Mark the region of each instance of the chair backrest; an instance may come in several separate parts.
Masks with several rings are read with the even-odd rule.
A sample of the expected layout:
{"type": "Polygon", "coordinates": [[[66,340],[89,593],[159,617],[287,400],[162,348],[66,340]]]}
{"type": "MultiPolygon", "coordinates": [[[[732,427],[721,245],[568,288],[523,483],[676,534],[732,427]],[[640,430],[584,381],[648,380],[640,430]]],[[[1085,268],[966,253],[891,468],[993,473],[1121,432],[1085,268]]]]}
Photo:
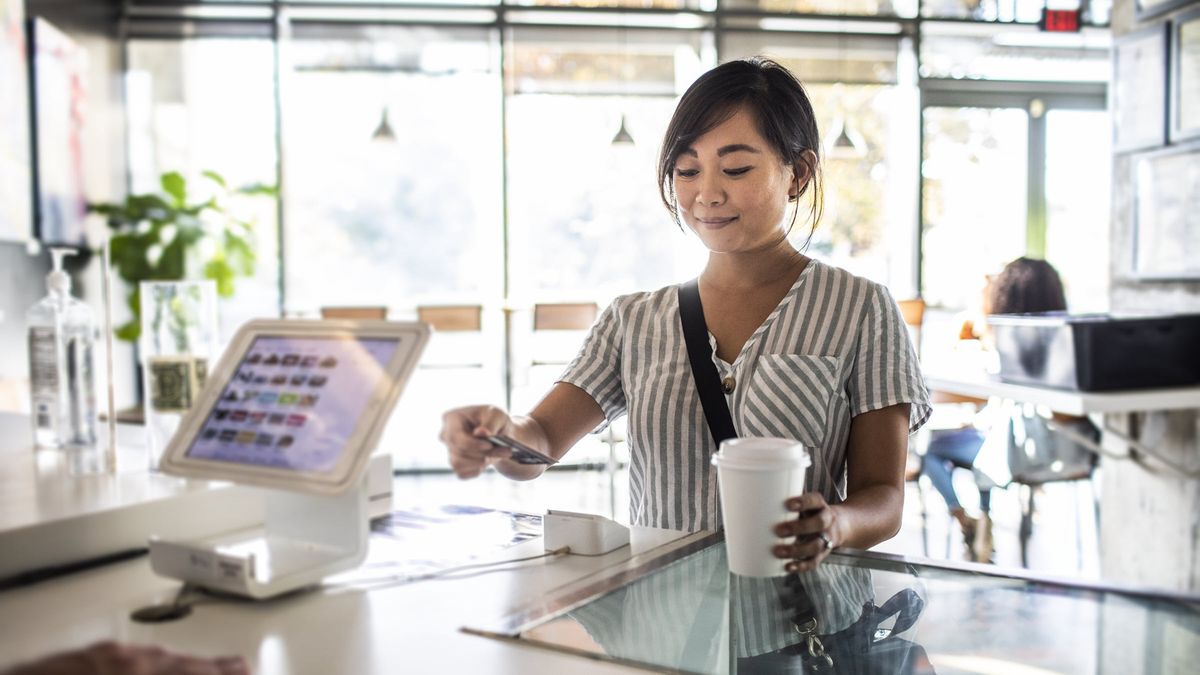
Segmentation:
{"type": "Polygon", "coordinates": [[[594,302],[584,302],[582,303],[539,303],[534,305],[533,312],[533,330],[585,330],[591,327],[599,311],[598,304],[594,302]]]}
{"type": "Polygon", "coordinates": [[[898,303],[904,323],[911,327],[919,329],[922,324],[926,306],[925,300],[918,298],[897,301],[898,303]]]}
{"type": "Polygon", "coordinates": [[[918,298],[897,301],[901,313],[902,319],[909,329],[917,354],[920,355],[921,351],[921,328],[923,321],[926,305],[925,300],[918,298]]]}
{"type": "Polygon", "coordinates": [[[1032,405],[1015,405],[1008,421],[1007,436],[1007,461],[1012,483],[1036,485],[1057,481],[1090,478],[1098,458],[1097,452],[1089,448],[1100,441],[1100,431],[1088,418],[1081,418],[1069,421],[1050,421],[1034,412],[1032,405]],[[1067,434],[1072,434],[1090,442],[1087,446],[1067,434]],[[1069,433],[1060,432],[1060,428],[1069,433]]]}
{"type": "Polygon", "coordinates": [[[452,332],[479,332],[482,327],[482,305],[443,305],[433,306],[417,306],[417,320],[430,324],[435,331],[443,333],[452,332]]]}
{"type": "Polygon", "coordinates": [[[385,320],[387,316],[387,308],[383,306],[328,306],[319,308],[322,319],[344,319],[367,320],[385,320]]]}

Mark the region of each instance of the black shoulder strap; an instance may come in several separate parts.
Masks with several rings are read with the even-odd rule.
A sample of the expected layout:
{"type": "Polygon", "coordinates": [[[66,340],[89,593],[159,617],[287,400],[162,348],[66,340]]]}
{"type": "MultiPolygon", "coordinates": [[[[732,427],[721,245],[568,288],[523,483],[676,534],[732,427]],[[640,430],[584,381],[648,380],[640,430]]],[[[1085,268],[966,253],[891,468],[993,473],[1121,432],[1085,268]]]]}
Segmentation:
{"type": "Polygon", "coordinates": [[[718,447],[723,440],[737,436],[729,409],[722,388],[718,372],[712,360],[712,354],[698,286],[698,279],[679,285],[678,295],[680,318],[693,376],[710,431],[718,447]]]}

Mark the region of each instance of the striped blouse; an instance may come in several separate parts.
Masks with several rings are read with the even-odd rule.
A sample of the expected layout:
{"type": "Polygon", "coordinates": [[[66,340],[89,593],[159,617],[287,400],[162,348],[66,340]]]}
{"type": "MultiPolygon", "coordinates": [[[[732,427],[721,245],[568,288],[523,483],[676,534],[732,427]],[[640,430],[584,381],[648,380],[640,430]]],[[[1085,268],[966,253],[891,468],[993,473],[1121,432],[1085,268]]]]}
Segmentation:
{"type": "MultiPolygon", "coordinates": [[[[716,366],[722,379],[733,376],[736,386],[726,398],[740,436],[794,438],[815,449],[804,490],[820,492],[830,504],[845,499],[845,456],[852,416],[901,403],[911,403],[910,431],[915,431],[929,416],[928,396],[908,334],[895,301],[884,286],[812,259],[773,312],[747,341],[732,364],[717,358],[715,339],[710,335],[716,366]]],[[[595,399],[610,422],[627,413],[630,454],[630,518],[634,525],[691,531],[721,527],[715,468],[708,462],[716,449],[696,392],[679,319],[677,285],[655,291],[619,296],[598,318],[575,359],[567,367],[560,381],[576,385],[595,399]]]]}

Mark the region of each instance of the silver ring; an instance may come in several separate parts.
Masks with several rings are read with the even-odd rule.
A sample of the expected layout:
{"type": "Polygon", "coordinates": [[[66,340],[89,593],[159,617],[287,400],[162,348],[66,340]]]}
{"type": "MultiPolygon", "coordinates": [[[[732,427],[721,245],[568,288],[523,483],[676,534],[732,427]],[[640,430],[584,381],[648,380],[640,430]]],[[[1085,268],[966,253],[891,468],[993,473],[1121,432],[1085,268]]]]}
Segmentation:
{"type": "Polygon", "coordinates": [[[818,532],[818,538],[823,542],[825,551],[829,551],[832,550],[833,546],[831,539],[823,532],[818,532]]]}

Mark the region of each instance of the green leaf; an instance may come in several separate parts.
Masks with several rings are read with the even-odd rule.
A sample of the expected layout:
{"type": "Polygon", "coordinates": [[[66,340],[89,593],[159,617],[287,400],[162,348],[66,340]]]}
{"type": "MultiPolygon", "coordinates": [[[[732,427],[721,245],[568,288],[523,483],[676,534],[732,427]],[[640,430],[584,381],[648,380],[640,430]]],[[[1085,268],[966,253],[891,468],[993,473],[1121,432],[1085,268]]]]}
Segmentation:
{"type": "Polygon", "coordinates": [[[224,178],[214,171],[206,170],[202,172],[203,177],[204,176],[215,182],[223,188],[227,188],[227,184],[224,178]]]}
{"type": "Polygon", "coordinates": [[[233,296],[237,277],[253,275],[256,264],[256,256],[253,220],[243,220],[234,208],[237,195],[278,198],[277,186],[260,184],[248,185],[233,191],[220,173],[205,170],[200,175],[219,186],[215,196],[199,204],[189,204],[185,178],[179,172],[165,172],[160,178],[163,193],[128,195],[123,202],[88,204],[88,210],[105,216],[110,229],[112,262],[121,277],[132,288],[127,299],[135,318],[118,331],[118,338],[134,340],[140,332],[140,302],[137,283],[144,280],[174,280],[187,278],[189,260],[203,263],[203,276],[215,280],[221,297],[233,296]],[[217,246],[210,260],[195,261],[200,241],[212,236],[217,246]],[[146,254],[153,246],[163,246],[161,255],[152,265],[146,254]],[[174,228],[174,238],[169,242],[162,241],[163,229],[174,228]]]}
{"type": "Polygon", "coordinates": [[[187,247],[183,238],[177,237],[172,242],[164,247],[156,269],[156,278],[164,280],[175,280],[184,279],[186,272],[186,255],[187,247]]]}
{"type": "Polygon", "coordinates": [[[277,186],[259,183],[242,186],[236,190],[237,193],[250,196],[266,196],[275,197],[278,193],[277,186]]]}
{"type": "Polygon", "coordinates": [[[180,173],[176,172],[166,172],[161,177],[161,184],[164,191],[174,199],[175,206],[180,207],[184,206],[186,202],[186,181],[180,173]]]}
{"type": "Polygon", "coordinates": [[[141,330],[140,319],[136,318],[124,324],[115,330],[115,335],[118,339],[130,342],[136,342],[140,336],[141,330]]]}
{"type": "Polygon", "coordinates": [[[140,316],[140,285],[134,285],[127,298],[128,305],[135,316],[135,317],[140,316]]]}
{"type": "Polygon", "coordinates": [[[122,208],[120,205],[109,203],[87,203],[87,212],[92,213],[96,213],[110,217],[122,213],[122,208]]]}
{"type": "Polygon", "coordinates": [[[231,297],[235,290],[234,281],[236,274],[234,270],[223,260],[219,259],[215,259],[208,262],[205,268],[205,277],[212,280],[216,281],[218,294],[222,297],[231,297]]]}
{"type": "Polygon", "coordinates": [[[149,244],[145,242],[146,237],[129,233],[115,235],[110,239],[111,245],[112,263],[117,269],[120,276],[124,281],[134,284],[149,275],[150,271],[149,264],[145,257],[145,251],[149,244]]]}
{"type": "Polygon", "coordinates": [[[231,231],[227,231],[225,235],[225,247],[230,262],[242,276],[253,276],[256,264],[256,253],[251,242],[231,231]]]}

